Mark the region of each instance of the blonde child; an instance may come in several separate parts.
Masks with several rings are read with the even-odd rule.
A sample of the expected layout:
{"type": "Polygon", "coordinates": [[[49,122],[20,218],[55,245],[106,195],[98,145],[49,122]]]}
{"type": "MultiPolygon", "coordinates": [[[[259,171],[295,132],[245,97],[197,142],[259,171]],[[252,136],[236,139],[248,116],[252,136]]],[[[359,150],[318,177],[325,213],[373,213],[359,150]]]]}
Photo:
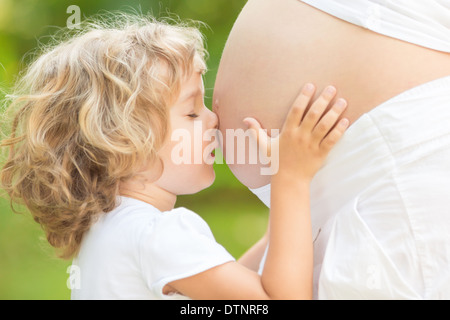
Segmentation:
{"type": "MultiPolygon", "coordinates": [[[[116,22],[115,27],[90,24],[89,28],[74,37],[47,50],[29,68],[18,84],[10,109],[15,111],[11,134],[1,145],[9,147],[9,157],[1,172],[1,182],[13,201],[25,204],[45,232],[49,243],[59,250],[61,258],[72,259],[79,270],[80,284],[72,290],[72,299],[308,299],[312,297],[312,241],[309,212],[309,183],[332,147],[339,139],[348,125],[348,121],[338,119],[345,108],[345,101],[341,100],[328,109],[336,90],[331,86],[310,106],[310,102],[315,90],[312,85],[304,86],[291,110],[281,133],[273,142],[279,144],[279,171],[272,176],[272,205],[268,232],[262,240],[237,261],[215,240],[207,224],[195,213],[185,208],[174,208],[177,195],[195,193],[211,185],[215,178],[212,164],[211,141],[203,135],[199,143],[204,156],[201,163],[174,163],[173,150],[178,144],[170,138],[177,129],[194,135],[194,122],[201,121],[203,130],[214,133],[218,127],[218,118],[203,104],[204,91],[202,75],[206,69],[201,33],[195,28],[158,22],[148,18],[127,17],[123,23],[116,22]],[[262,274],[258,274],[256,267],[268,244],[268,254],[262,274]]],[[[244,121],[253,130],[260,126],[253,118],[244,121]]],[[[261,147],[267,144],[267,137],[255,135],[261,147]]]]}

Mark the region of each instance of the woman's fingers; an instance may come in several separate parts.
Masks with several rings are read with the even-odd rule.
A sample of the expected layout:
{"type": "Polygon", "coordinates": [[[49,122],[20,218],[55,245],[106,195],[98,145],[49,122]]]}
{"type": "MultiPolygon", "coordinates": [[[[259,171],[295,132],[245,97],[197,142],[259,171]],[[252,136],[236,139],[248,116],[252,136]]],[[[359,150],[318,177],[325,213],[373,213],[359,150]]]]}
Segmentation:
{"type": "Polygon", "coordinates": [[[315,87],[312,83],[307,83],[302,89],[300,93],[297,97],[288,113],[286,120],[283,127],[283,131],[286,128],[297,128],[301,122],[305,112],[315,91],[315,87]]]}

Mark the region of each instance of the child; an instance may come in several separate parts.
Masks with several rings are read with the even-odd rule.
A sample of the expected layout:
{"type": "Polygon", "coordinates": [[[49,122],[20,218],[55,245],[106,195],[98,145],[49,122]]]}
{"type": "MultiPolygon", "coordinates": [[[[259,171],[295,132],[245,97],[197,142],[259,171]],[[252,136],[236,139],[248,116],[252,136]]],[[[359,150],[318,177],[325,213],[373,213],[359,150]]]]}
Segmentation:
{"type": "MultiPolygon", "coordinates": [[[[11,137],[1,143],[10,148],[9,157],[1,172],[1,182],[13,201],[25,203],[37,222],[41,224],[51,245],[60,250],[62,258],[74,258],[73,264],[79,268],[80,285],[72,290],[72,299],[309,299],[312,295],[312,241],[309,212],[309,183],[330,150],[348,126],[348,120],[337,121],[345,108],[345,101],[339,100],[329,111],[325,111],[336,92],[331,86],[306,111],[314,91],[312,84],[305,86],[291,109],[281,133],[273,142],[279,144],[279,171],[272,176],[272,204],[268,234],[238,261],[216,242],[208,226],[197,214],[184,208],[174,208],[177,195],[195,193],[211,185],[214,179],[210,138],[203,136],[185,151],[199,145],[204,156],[201,162],[174,163],[174,150],[179,146],[172,138],[174,133],[182,131],[194,137],[194,124],[201,120],[203,131],[213,133],[218,129],[218,119],[203,103],[204,89],[201,75],[206,69],[201,35],[194,27],[176,26],[143,18],[128,20],[118,27],[91,26],[89,30],[50,49],[35,61],[18,84],[19,92],[14,96],[10,108],[19,108],[13,121],[11,137]],[[269,243],[265,266],[261,276],[254,268],[269,243]]],[[[259,124],[253,119],[245,119],[251,129],[259,129],[259,124]]],[[[268,137],[255,135],[261,147],[265,147],[268,137]]]]}

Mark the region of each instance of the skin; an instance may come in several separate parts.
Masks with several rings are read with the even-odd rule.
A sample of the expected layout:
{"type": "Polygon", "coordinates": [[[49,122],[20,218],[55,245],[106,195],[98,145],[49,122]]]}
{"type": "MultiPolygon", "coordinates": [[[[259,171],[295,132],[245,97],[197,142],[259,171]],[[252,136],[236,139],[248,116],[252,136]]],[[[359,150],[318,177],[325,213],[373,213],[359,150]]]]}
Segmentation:
{"type": "MultiPolygon", "coordinates": [[[[246,128],[241,119],[252,117],[258,120],[264,129],[280,129],[291,105],[303,85],[308,82],[314,83],[319,90],[332,83],[338,90],[337,97],[344,97],[348,102],[348,107],[344,115],[353,123],[363,114],[402,92],[429,81],[450,75],[450,55],[384,36],[336,18],[299,1],[293,0],[249,0],[237,20],[230,34],[223,53],[216,80],[213,99],[213,109],[219,117],[219,128],[224,136],[223,145],[227,145],[225,133],[227,129],[246,128]]],[[[232,172],[246,187],[257,188],[270,183],[270,176],[261,175],[261,164],[238,164],[234,161],[226,161],[232,172]]],[[[226,159],[226,148],[223,151],[226,159]]]]}
{"type": "Polygon", "coordinates": [[[158,153],[161,163],[150,165],[130,179],[120,183],[120,194],[150,203],[160,210],[165,211],[173,209],[177,195],[192,194],[208,187],[214,182],[215,176],[213,167],[214,157],[211,153],[219,144],[209,137],[215,134],[218,126],[217,116],[206,107],[203,102],[204,92],[202,73],[198,70],[183,85],[178,99],[170,109],[170,132],[181,132],[186,134],[187,139],[172,139],[172,134],[168,135],[167,139],[158,153]],[[172,149],[181,150],[180,144],[183,150],[190,150],[191,157],[184,163],[179,164],[172,162],[172,149]],[[196,132],[196,121],[202,122],[201,132],[196,132]],[[199,159],[195,159],[195,152],[201,155],[199,159]],[[200,137],[196,145],[192,139],[200,137]],[[155,172],[159,173],[155,179],[155,172]],[[195,150],[198,145],[200,150],[195,150]]]}
{"type": "MultiPolygon", "coordinates": [[[[215,300],[244,299],[312,299],[313,254],[309,202],[309,191],[311,181],[332,148],[342,136],[349,124],[347,119],[337,121],[346,107],[346,102],[342,100],[327,111],[329,104],[335,94],[335,89],[331,87],[323,92],[319,98],[312,104],[310,110],[305,112],[314,93],[314,86],[310,84],[309,89],[305,87],[296,99],[280,134],[273,143],[279,144],[279,170],[273,177],[272,194],[273,204],[271,210],[269,224],[270,232],[245,255],[237,262],[226,263],[192,276],[171,282],[165,288],[165,293],[178,292],[195,299],[211,299],[215,300]],[[261,277],[254,268],[262,256],[261,246],[268,242],[269,248],[265,267],[261,277]]],[[[250,118],[246,122],[254,134],[255,142],[265,149],[266,136],[255,134],[261,125],[254,119],[250,118]]]]}
{"type": "MultiPolygon", "coordinates": [[[[165,286],[163,290],[165,294],[177,292],[194,299],[312,299],[313,254],[309,202],[309,194],[310,182],[331,149],[341,137],[348,126],[348,120],[338,120],[346,107],[345,100],[328,107],[336,92],[335,88],[331,87],[323,92],[315,102],[310,104],[316,88],[311,85],[304,88],[294,102],[281,133],[270,145],[279,144],[279,169],[273,178],[273,207],[270,214],[269,227],[270,231],[260,242],[238,261],[223,264],[189,277],[173,281],[165,286]],[[269,243],[269,250],[265,269],[261,275],[257,274],[256,266],[262,255],[261,248],[269,243]]],[[[203,83],[200,72],[195,72],[182,86],[180,95],[176,103],[170,108],[170,138],[166,140],[158,154],[162,162],[162,172],[156,180],[152,172],[161,170],[160,166],[150,165],[120,186],[121,195],[147,202],[164,212],[173,209],[177,195],[195,193],[211,185],[214,180],[210,149],[218,144],[210,141],[207,133],[217,133],[218,118],[203,104],[204,92],[203,83]],[[195,155],[185,164],[175,164],[173,151],[178,149],[181,141],[170,139],[180,130],[187,132],[195,141],[182,140],[182,144],[194,154],[195,144],[200,145],[202,154],[206,155],[200,163],[195,163],[195,155]],[[195,121],[202,121],[202,135],[195,135],[195,121]]],[[[250,118],[245,121],[252,130],[253,138],[258,145],[265,148],[269,140],[266,136],[255,134],[260,125],[256,119],[250,118]]]]}

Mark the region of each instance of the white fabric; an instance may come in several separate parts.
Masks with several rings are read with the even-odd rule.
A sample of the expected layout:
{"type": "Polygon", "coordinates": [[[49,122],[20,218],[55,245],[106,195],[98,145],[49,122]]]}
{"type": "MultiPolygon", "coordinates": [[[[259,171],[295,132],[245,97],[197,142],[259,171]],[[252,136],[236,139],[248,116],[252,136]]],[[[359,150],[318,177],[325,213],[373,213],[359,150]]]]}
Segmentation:
{"type": "Polygon", "coordinates": [[[384,35],[436,50],[450,52],[450,0],[299,0],[320,10],[346,21],[384,35]]]}
{"type": "MultiPolygon", "coordinates": [[[[407,91],[382,104],[357,120],[331,152],[326,162],[311,183],[311,209],[315,256],[314,267],[315,297],[321,299],[450,299],[450,77],[445,77],[422,85],[407,91]]],[[[270,185],[252,191],[265,203],[270,205],[270,185]]]]}
{"type": "Polygon", "coordinates": [[[216,242],[208,225],[196,213],[184,208],[178,208],[165,212],[161,212],[150,204],[126,197],[120,197],[120,204],[117,208],[105,215],[91,227],[83,240],[80,253],[73,263],[80,276],[79,289],[72,288],[72,299],[187,299],[180,294],[164,295],[161,290],[169,282],[196,274],[235,259],[222,247],[216,242]]]}

